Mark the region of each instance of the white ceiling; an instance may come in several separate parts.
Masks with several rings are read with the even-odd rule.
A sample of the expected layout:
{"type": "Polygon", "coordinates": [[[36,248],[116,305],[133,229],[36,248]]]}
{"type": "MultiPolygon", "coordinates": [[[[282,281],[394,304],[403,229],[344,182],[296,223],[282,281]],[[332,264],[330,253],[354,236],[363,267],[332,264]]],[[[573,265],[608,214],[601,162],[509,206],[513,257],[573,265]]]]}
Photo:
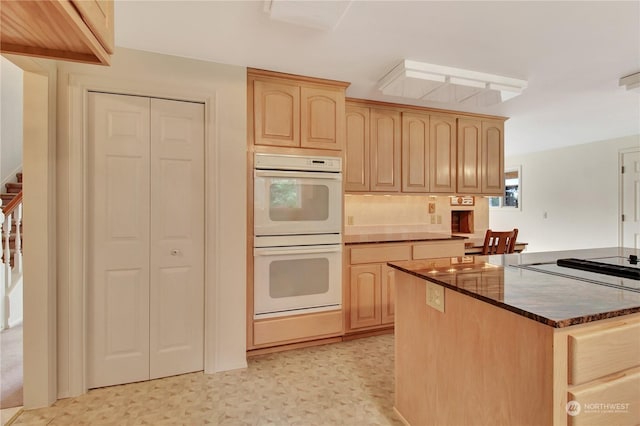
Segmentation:
{"type": "Polygon", "coordinates": [[[640,134],[640,94],[617,86],[621,77],[640,71],[640,1],[506,2],[354,1],[333,30],[323,30],[271,20],[265,11],[263,1],[130,1],[118,0],[115,9],[115,41],[118,46],[211,61],[351,82],[346,96],[507,116],[505,146],[506,156],[631,135],[640,134]],[[483,108],[463,108],[459,106],[383,96],[377,89],[377,82],[403,59],[408,59],[528,80],[528,87],[523,94],[501,104],[483,108]]]}

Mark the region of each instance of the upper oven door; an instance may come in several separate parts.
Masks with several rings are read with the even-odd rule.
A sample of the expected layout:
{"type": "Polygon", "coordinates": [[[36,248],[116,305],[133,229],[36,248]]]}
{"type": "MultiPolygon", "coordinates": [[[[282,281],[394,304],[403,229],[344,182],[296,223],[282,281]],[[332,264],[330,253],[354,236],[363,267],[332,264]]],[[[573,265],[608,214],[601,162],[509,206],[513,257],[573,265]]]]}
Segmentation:
{"type": "Polygon", "coordinates": [[[254,187],[254,232],[255,236],[304,234],[341,233],[342,199],[341,173],[285,171],[273,170],[255,170],[254,187]]]}

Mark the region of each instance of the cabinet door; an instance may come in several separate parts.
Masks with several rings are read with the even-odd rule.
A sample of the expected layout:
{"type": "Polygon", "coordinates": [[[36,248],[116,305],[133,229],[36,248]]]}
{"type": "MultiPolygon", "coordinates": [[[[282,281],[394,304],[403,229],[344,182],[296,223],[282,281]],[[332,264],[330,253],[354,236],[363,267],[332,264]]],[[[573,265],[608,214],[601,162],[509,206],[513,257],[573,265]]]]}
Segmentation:
{"type": "Polygon", "coordinates": [[[500,196],[504,195],[504,135],[504,124],[500,121],[487,121],[482,121],[482,184],[481,188],[482,194],[489,195],[496,195],[500,196]]]}
{"type": "Polygon", "coordinates": [[[260,145],[291,146],[300,146],[300,89],[297,85],[278,82],[254,80],[254,143],[260,145]]]}
{"type": "Polygon", "coordinates": [[[301,146],[310,148],[339,150],[343,149],[345,134],[344,121],[345,123],[344,91],[340,89],[335,89],[308,87],[301,87],[301,146]]]}
{"type": "Polygon", "coordinates": [[[430,116],[430,151],[429,155],[430,161],[429,165],[430,175],[430,193],[455,193],[456,189],[456,175],[457,171],[456,162],[456,153],[457,149],[456,136],[456,121],[454,117],[440,116],[430,116]]]}
{"type": "Polygon", "coordinates": [[[370,117],[369,108],[351,105],[346,105],[346,138],[345,161],[345,170],[344,174],[345,184],[345,191],[369,191],[370,169],[370,117]]]}
{"type": "Polygon", "coordinates": [[[392,268],[386,265],[381,265],[382,270],[381,279],[381,324],[390,324],[394,323],[395,288],[395,269],[392,268]]]}
{"type": "Polygon", "coordinates": [[[113,7],[112,0],[80,1],[60,0],[56,1],[2,1],[0,9],[0,52],[86,63],[108,65],[110,61],[110,54],[113,49],[113,7]]]}
{"type": "Polygon", "coordinates": [[[380,294],[381,288],[381,265],[377,264],[361,265],[350,267],[350,329],[374,326],[381,324],[380,294]]]}
{"type": "Polygon", "coordinates": [[[457,127],[458,135],[458,145],[457,154],[458,158],[457,179],[457,192],[461,194],[479,194],[481,190],[481,121],[472,119],[458,119],[457,127]]]}
{"type": "Polygon", "coordinates": [[[402,192],[429,192],[430,167],[430,145],[429,140],[430,136],[429,121],[429,116],[425,114],[409,113],[402,113],[402,192]]]}
{"type": "Polygon", "coordinates": [[[371,109],[370,161],[371,159],[370,188],[371,191],[389,192],[396,192],[400,191],[400,183],[401,177],[400,170],[401,142],[400,138],[401,130],[401,119],[400,112],[391,110],[375,109],[371,109]]]}
{"type": "Polygon", "coordinates": [[[108,54],[112,54],[114,47],[113,6],[113,0],[72,0],[74,6],[79,12],[85,22],[92,32],[104,47],[108,54]]]}

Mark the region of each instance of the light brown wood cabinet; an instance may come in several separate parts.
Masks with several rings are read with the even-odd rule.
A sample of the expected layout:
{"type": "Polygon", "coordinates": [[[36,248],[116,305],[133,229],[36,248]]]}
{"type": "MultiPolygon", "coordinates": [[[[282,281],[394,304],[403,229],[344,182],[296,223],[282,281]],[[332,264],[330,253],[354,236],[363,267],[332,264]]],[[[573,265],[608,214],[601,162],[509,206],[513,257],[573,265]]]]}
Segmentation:
{"type": "Polygon", "coordinates": [[[343,176],[345,189],[347,191],[368,191],[370,179],[370,113],[369,108],[347,104],[346,107],[346,138],[345,155],[346,163],[343,176]]]}
{"type": "Polygon", "coordinates": [[[336,150],[341,151],[344,145],[345,135],[345,90],[348,84],[287,75],[266,71],[249,69],[248,74],[250,137],[255,145],[261,145],[336,150]]]}
{"type": "Polygon", "coordinates": [[[401,187],[401,115],[399,111],[380,109],[371,109],[371,120],[370,153],[371,157],[370,168],[371,166],[370,175],[371,179],[370,186],[370,191],[385,192],[398,192],[401,187]]]}
{"type": "Polygon", "coordinates": [[[349,104],[347,108],[347,118],[345,172],[345,191],[350,192],[399,192],[401,188],[401,115],[399,111],[393,109],[375,108],[349,104]]]}
{"type": "Polygon", "coordinates": [[[113,0],[54,0],[52,1],[3,1],[0,11],[0,51],[7,53],[86,63],[108,65],[114,48],[113,0]]]}
{"type": "Polygon", "coordinates": [[[394,323],[394,288],[395,278],[394,269],[389,267],[385,264],[355,265],[350,268],[350,329],[389,325],[394,323]]]}
{"type": "Polygon", "coordinates": [[[445,111],[351,99],[346,102],[345,192],[364,192],[495,195],[504,195],[504,131],[503,118],[457,114],[445,111]]]}
{"type": "Polygon", "coordinates": [[[395,284],[396,270],[390,267],[385,263],[393,261],[413,260],[442,257],[464,256],[464,240],[452,240],[425,241],[412,243],[378,243],[353,245],[347,246],[348,280],[345,284],[349,294],[345,298],[344,308],[347,313],[347,332],[369,331],[391,327],[395,319],[395,284]]]}
{"type": "Polygon", "coordinates": [[[502,121],[459,118],[457,127],[458,137],[457,193],[464,194],[504,195],[504,126],[502,121]]]}
{"type": "Polygon", "coordinates": [[[483,120],[481,125],[482,135],[482,149],[481,174],[482,178],[481,183],[481,193],[484,195],[494,195],[503,196],[505,188],[504,171],[504,124],[502,121],[488,120],[483,120]]]}
{"type": "Polygon", "coordinates": [[[413,193],[454,193],[456,189],[456,122],[454,117],[440,116],[432,116],[422,113],[402,112],[402,192],[413,193]]]}

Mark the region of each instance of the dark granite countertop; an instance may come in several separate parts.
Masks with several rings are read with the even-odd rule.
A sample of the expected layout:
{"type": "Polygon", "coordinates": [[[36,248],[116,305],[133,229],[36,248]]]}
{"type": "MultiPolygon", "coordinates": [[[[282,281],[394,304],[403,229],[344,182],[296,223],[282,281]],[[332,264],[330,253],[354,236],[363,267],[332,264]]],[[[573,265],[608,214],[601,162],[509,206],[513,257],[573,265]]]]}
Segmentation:
{"type": "Polygon", "coordinates": [[[376,232],[352,234],[343,234],[343,241],[348,245],[356,244],[375,243],[409,242],[430,241],[455,240],[461,240],[466,239],[466,237],[447,234],[443,234],[417,231],[408,231],[406,232],[376,232]]]}
{"type": "MultiPolygon", "coordinates": [[[[630,254],[640,255],[640,250],[613,247],[609,248],[486,256],[469,256],[454,258],[431,259],[416,261],[390,262],[389,265],[399,270],[413,275],[548,325],[557,328],[640,312],[640,281],[597,274],[598,281],[602,281],[605,285],[598,284],[573,277],[568,274],[563,275],[543,273],[537,270],[522,268],[523,265],[554,263],[557,259],[568,258],[593,259],[620,256],[628,258],[630,254]],[[616,289],[610,285],[624,286],[616,289]]],[[[585,278],[594,276],[580,271],[571,271],[571,275],[585,278]]]]}

